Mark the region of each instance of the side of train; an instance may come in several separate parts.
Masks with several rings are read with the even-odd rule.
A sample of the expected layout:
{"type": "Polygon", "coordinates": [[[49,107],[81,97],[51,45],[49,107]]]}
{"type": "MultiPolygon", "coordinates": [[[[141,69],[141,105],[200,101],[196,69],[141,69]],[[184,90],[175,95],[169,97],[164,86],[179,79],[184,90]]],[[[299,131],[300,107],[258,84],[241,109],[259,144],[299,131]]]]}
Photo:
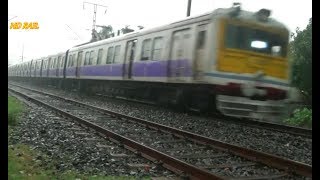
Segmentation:
{"type": "Polygon", "coordinates": [[[182,107],[212,111],[217,110],[228,116],[259,118],[268,118],[276,116],[281,113],[282,103],[286,96],[289,89],[289,69],[287,55],[289,32],[283,24],[269,17],[270,11],[265,9],[255,12],[242,11],[239,5],[224,9],[220,8],[209,13],[189,18],[156,28],[143,30],[116,37],[74,47],[64,52],[9,67],[9,78],[17,80],[28,80],[35,82],[50,83],[65,87],[76,87],[82,91],[143,99],[148,99],[163,103],[177,104],[182,107]]]}

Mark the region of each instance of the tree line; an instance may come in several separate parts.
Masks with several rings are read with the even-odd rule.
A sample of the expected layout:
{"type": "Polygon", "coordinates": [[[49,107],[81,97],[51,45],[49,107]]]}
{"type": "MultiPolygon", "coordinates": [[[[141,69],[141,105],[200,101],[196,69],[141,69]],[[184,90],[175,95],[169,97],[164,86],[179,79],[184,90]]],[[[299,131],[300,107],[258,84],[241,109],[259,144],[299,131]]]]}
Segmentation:
{"type": "MultiPolygon", "coordinates": [[[[96,26],[101,28],[101,29],[98,33],[96,30],[92,30],[92,37],[90,41],[91,42],[97,41],[114,37],[117,35],[129,33],[134,31],[134,29],[130,28],[129,27],[131,26],[127,25],[119,30],[115,32],[112,26],[110,25],[104,26],[100,26],[98,25],[96,26]]],[[[141,26],[136,26],[140,29],[142,29],[145,27],[141,26]]]]}
{"type": "Polygon", "coordinates": [[[310,18],[307,26],[304,30],[296,29],[296,32],[291,34],[291,38],[294,40],[289,43],[289,56],[291,63],[292,70],[291,73],[291,85],[298,88],[304,98],[304,102],[312,106],[312,18],[310,18]]]}

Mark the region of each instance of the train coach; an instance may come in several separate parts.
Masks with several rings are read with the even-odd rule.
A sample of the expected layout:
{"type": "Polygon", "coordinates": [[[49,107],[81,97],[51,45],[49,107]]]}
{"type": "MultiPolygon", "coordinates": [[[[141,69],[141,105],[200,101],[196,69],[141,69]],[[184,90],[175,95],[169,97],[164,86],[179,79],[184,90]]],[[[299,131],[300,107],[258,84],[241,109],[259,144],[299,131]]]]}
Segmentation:
{"type": "Polygon", "coordinates": [[[283,100],[286,99],[289,88],[289,71],[287,51],[289,36],[289,32],[285,25],[270,17],[271,12],[265,8],[255,12],[243,11],[240,5],[235,4],[230,8],[220,8],[208,13],[192,17],[156,28],[142,30],[95,42],[76,46],[64,52],[22,64],[9,67],[9,79],[28,79],[34,82],[38,81],[55,84],[63,87],[76,88],[85,92],[152,100],[161,103],[175,104],[180,107],[212,112],[217,111],[229,116],[270,119],[279,115],[283,106],[283,100]],[[22,76],[21,71],[25,72],[22,76]]]}

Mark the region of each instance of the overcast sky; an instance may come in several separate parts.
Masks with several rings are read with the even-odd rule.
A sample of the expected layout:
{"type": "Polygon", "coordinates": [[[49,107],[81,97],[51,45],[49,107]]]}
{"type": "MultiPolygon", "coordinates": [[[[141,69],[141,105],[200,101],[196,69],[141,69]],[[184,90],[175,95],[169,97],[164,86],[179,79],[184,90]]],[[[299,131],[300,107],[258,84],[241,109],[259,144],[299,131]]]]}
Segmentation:
{"type": "MultiPolygon", "coordinates": [[[[89,41],[91,37],[91,33],[93,16],[93,5],[87,4],[83,6],[83,2],[91,2],[107,6],[107,8],[102,7],[98,7],[96,25],[112,25],[116,30],[126,25],[131,25],[130,27],[136,28],[136,26],[141,25],[147,28],[169,23],[173,21],[182,19],[186,17],[187,4],[188,0],[82,0],[53,0],[49,1],[39,0],[9,0],[8,5],[8,22],[8,46],[9,64],[14,64],[21,62],[22,50],[24,46],[24,61],[43,56],[66,50],[75,45],[89,41]],[[14,30],[10,29],[11,22],[38,22],[39,26],[39,30],[14,30]]],[[[256,11],[262,8],[266,8],[272,11],[271,17],[275,18],[285,23],[290,30],[294,32],[297,27],[304,29],[312,15],[312,0],[236,0],[192,0],[191,16],[201,14],[219,8],[227,8],[231,6],[233,2],[241,2],[243,10],[256,11]]]]}

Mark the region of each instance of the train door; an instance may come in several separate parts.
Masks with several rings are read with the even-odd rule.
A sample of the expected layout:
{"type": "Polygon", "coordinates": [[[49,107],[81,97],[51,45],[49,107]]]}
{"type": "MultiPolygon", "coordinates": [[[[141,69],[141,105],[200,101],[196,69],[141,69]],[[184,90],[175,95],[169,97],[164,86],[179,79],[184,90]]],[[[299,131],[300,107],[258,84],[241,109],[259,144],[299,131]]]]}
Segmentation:
{"type": "Polygon", "coordinates": [[[129,79],[131,79],[132,75],[132,66],[135,55],[136,46],[137,40],[130,40],[132,41],[128,41],[126,47],[125,59],[124,66],[124,78],[129,79]]]}
{"type": "Polygon", "coordinates": [[[174,32],[172,38],[171,60],[169,63],[169,67],[170,77],[173,77],[175,81],[176,80],[181,80],[185,79],[182,77],[188,76],[188,70],[187,68],[191,66],[187,64],[191,61],[187,58],[192,57],[190,56],[191,50],[191,43],[190,30],[188,29],[184,29],[186,30],[182,30],[176,31],[174,32]]]}
{"type": "Polygon", "coordinates": [[[78,52],[77,60],[76,69],[76,77],[78,78],[80,75],[80,70],[82,59],[82,57],[83,51],[79,51],[81,52],[78,52]]]}
{"type": "Polygon", "coordinates": [[[203,78],[203,73],[205,70],[206,65],[205,62],[206,61],[205,57],[205,48],[207,48],[207,41],[206,43],[207,37],[207,32],[208,26],[206,23],[205,25],[201,25],[197,27],[197,31],[196,48],[195,57],[193,65],[194,69],[193,68],[194,74],[194,78],[197,79],[201,79],[202,76],[203,78]]]}

